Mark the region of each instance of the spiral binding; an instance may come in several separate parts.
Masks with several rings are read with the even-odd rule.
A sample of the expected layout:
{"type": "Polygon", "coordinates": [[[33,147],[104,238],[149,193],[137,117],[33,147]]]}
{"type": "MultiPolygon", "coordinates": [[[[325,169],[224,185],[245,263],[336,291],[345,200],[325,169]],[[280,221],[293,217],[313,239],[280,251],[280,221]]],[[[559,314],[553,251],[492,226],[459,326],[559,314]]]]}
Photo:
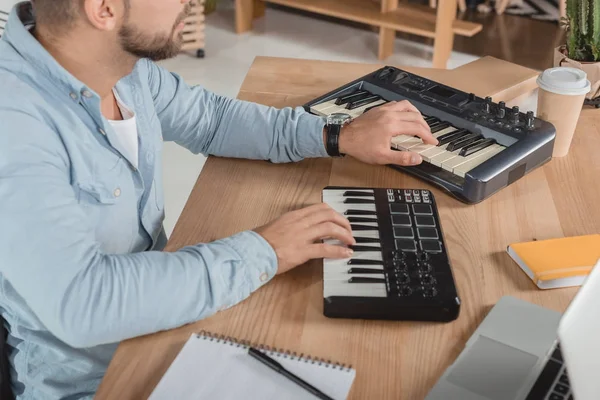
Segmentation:
{"type": "Polygon", "coordinates": [[[343,364],[326,359],[313,357],[310,355],[306,355],[303,353],[298,354],[295,352],[265,345],[251,343],[250,341],[238,339],[233,337],[214,333],[203,330],[195,334],[197,337],[206,340],[212,341],[216,343],[223,343],[231,345],[231,346],[247,348],[252,347],[263,351],[271,356],[280,356],[286,359],[296,360],[329,368],[342,370],[348,372],[352,370],[352,365],[343,364]]]}

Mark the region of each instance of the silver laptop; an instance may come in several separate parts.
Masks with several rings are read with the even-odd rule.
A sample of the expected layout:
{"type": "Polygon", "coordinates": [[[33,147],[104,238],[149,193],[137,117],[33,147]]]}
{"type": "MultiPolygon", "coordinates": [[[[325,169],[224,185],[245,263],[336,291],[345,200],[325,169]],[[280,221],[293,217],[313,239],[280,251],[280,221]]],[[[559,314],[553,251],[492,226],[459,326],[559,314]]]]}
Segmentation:
{"type": "Polygon", "coordinates": [[[448,368],[427,396],[427,400],[600,400],[600,259],[563,315],[552,310],[509,296],[501,298],[478,327],[455,362],[448,368]]]}

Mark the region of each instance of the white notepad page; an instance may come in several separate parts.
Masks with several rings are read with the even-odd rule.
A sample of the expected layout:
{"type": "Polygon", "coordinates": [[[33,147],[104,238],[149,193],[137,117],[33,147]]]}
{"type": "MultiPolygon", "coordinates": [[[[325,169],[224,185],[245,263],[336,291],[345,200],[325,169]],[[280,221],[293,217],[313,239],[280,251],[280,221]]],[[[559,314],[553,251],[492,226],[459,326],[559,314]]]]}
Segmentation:
{"type": "MultiPolygon", "coordinates": [[[[315,396],[278,373],[272,370],[248,354],[246,346],[237,343],[198,334],[193,334],[184,346],[150,396],[149,400],[167,400],[215,399],[224,400],[255,399],[266,400],[270,399],[315,400],[315,396]]],[[[346,399],[356,376],[354,369],[321,363],[288,355],[266,351],[266,353],[277,361],[285,368],[336,400],[346,399]]]]}

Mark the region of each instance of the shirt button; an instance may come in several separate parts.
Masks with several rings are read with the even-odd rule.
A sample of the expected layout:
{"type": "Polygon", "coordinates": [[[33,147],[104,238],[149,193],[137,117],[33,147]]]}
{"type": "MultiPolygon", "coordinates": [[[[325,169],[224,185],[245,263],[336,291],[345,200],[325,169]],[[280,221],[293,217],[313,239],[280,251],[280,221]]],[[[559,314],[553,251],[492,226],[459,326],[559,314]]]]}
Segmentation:
{"type": "Polygon", "coordinates": [[[153,158],[153,154],[152,152],[148,152],[147,155],[147,160],[148,162],[152,162],[153,158]]]}
{"type": "Polygon", "coordinates": [[[76,93],[72,92],[71,91],[70,96],[73,100],[77,100],[78,97],[76,93]]]}
{"type": "Polygon", "coordinates": [[[269,278],[267,273],[262,273],[259,278],[260,278],[261,283],[262,282],[266,282],[268,279],[269,278]]]}
{"type": "Polygon", "coordinates": [[[98,128],[99,133],[103,134],[101,135],[106,135],[105,131],[101,128],[98,128]]]}
{"type": "Polygon", "coordinates": [[[121,194],[121,190],[120,188],[116,188],[114,191],[114,195],[115,197],[119,197],[121,194]]]}
{"type": "Polygon", "coordinates": [[[82,93],[83,96],[87,98],[91,98],[92,97],[92,93],[90,91],[86,90],[85,89],[82,93]]]}

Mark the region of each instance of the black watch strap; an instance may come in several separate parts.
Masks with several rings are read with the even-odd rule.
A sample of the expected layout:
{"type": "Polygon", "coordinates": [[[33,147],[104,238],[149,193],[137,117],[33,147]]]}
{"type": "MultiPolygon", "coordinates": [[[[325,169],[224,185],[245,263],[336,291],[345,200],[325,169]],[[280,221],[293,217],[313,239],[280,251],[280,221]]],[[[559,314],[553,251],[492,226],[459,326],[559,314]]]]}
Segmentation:
{"type": "Polygon", "coordinates": [[[326,127],[326,150],[328,154],[332,157],[341,157],[345,155],[339,152],[339,138],[341,129],[341,125],[337,124],[328,124],[326,127]]]}

